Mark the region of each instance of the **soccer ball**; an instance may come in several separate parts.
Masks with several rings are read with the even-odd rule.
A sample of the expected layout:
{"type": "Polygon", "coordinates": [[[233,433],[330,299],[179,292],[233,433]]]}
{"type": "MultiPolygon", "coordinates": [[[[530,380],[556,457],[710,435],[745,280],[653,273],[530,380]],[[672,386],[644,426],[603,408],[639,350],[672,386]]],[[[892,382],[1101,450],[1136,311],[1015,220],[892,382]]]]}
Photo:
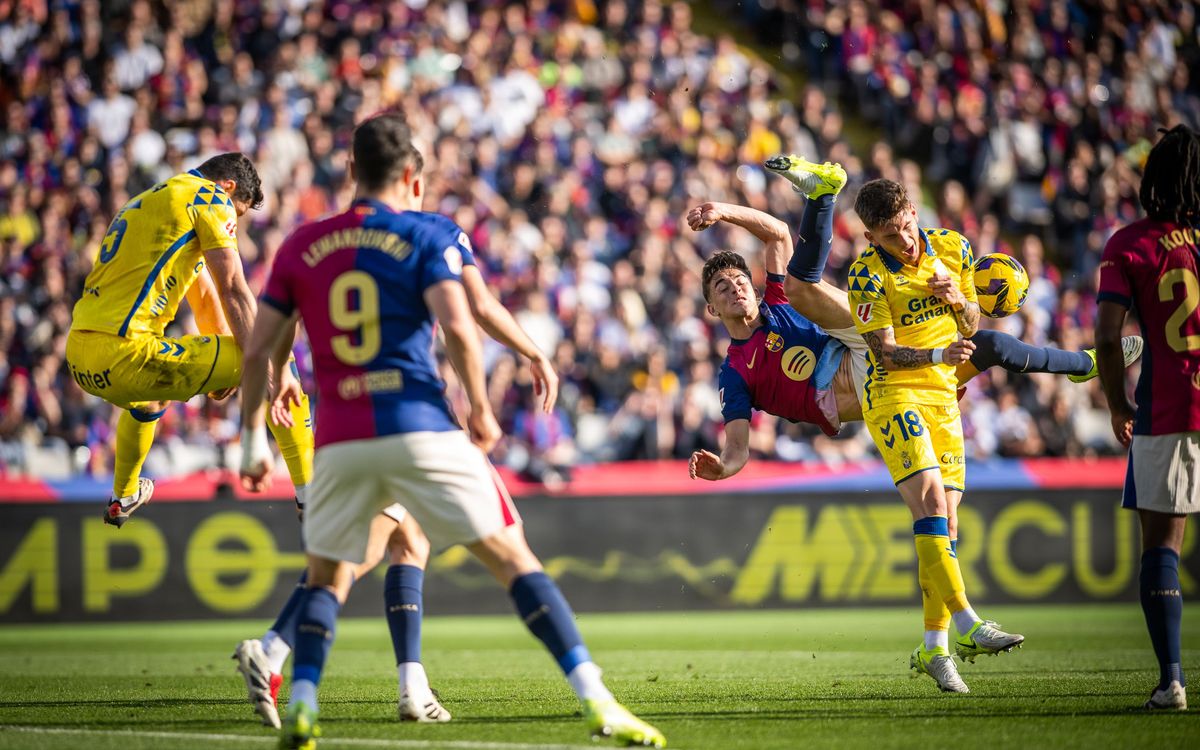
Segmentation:
{"type": "Polygon", "coordinates": [[[978,258],[974,265],[975,286],[980,309],[983,315],[994,318],[1000,318],[1008,316],[1020,309],[1028,294],[1029,282],[1025,269],[1015,258],[1001,253],[992,253],[978,258]]]}

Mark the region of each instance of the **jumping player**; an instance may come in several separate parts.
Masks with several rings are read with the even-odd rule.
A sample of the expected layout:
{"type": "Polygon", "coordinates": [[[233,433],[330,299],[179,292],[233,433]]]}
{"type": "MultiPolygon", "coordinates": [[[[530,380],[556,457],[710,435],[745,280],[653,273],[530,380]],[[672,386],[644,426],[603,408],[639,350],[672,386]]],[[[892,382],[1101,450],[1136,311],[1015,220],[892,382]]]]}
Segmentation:
{"type": "MultiPolygon", "coordinates": [[[[263,201],[259,177],[251,161],[240,153],[216,155],[191,171],[176,175],[131,199],[113,218],[74,310],[66,345],[67,366],[78,386],[122,409],[117,425],[113,493],[105,507],[104,522],[120,526],[153,495],[153,481],[138,475],[151,446],[157,422],[170,401],[185,401],[202,392],[222,398],[234,392],[241,376],[241,352],[249,337],[256,306],[242,271],[236,236],[238,218],[263,201]],[[163,334],[186,295],[202,333],[170,339],[163,334]]],[[[271,420],[271,428],[301,497],[311,474],[312,436],[308,416],[308,405],[289,367],[281,367],[280,386],[295,394],[298,407],[290,428],[271,420]]],[[[291,354],[284,350],[280,364],[291,354]]]]}
{"type": "MultiPolygon", "coordinates": [[[[751,208],[721,203],[705,203],[690,210],[685,219],[693,230],[702,231],[721,221],[744,228],[763,242],[767,278],[764,299],[758,300],[745,259],[733,252],[718,252],[706,262],[701,278],[709,313],[722,321],[732,341],[719,378],[726,442],[719,456],[708,451],[695,451],[688,464],[691,476],[709,480],[725,479],[738,473],[749,459],[750,416],[753,408],[794,421],[816,424],[828,435],[836,435],[843,423],[862,420],[861,394],[867,371],[867,345],[856,329],[846,292],[821,279],[832,236],[833,203],[846,181],[844,170],[836,164],[819,165],[788,155],[769,160],[766,167],[786,177],[809,196],[800,227],[800,246],[794,251],[789,227],[777,218],[751,208]]],[[[996,365],[1012,372],[1045,372],[1068,375],[1078,383],[1096,377],[1092,351],[1070,352],[1048,347],[1035,347],[1003,332],[984,330],[972,337],[975,347],[969,360],[955,368],[959,387],[981,372],[996,365]]],[[[1140,337],[1125,337],[1122,344],[1127,362],[1135,361],[1141,350],[1140,337]]]]}
{"type": "Polygon", "coordinates": [[[1200,393],[1197,389],[1200,355],[1200,262],[1200,136],[1181,124],[1166,132],[1148,156],[1138,198],[1148,216],[1115,233],[1106,244],[1100,265],[1099,312],[1095,328],[1100,376],[1116,438],[1130,449],[1122,506],[1138,511],[1142,533],[1140,595],[1144,616],[1161,673],[1145,708],[1186,710],[1186,681],[1182,666],[1181,643],[1183,604],[1178,566],[1189,514],[1200,512],[1200,393]],[[1135,307],[1149,352],[1135,389],[1136,411],[1128,400],[1118,343],[1129,307],[1135,307]]]}
{"type": "Polygon", "coordinates": [[[352,165],[359,187],[354,205],[345,213],[301,227],[281,246],[266,288],[246,360],[243,382],[243,483],[252,490],[263,489],[272,459],[265,445],[263,418],[269,355],[284,344],[297,317],[305,322],[312,349],[320,398],[315,472],[303,519],[308,561],[308,587],[300,604],[291,693],[280,744],[286,747],[315,748],[318,683],[333,635],[338,608],[350,586],[351,570],[364,560],[371,520],[399,497],[436,544],[464,543],[509,591],[525,624],[550,649],[582,703],[585,718],[592,732],[622,741],[665,746],[663,735],[628,712],[608,692],[577,631],[569,605],[527,546],[515,506],[496,497],[484,452],[500,434],[487,400],[478,337],[461,282],[460,229],[446,218],[420,211],[422,161],[402,116],[387,113],[364,122],[354,132],[352,165]],[[443,326],[448,353],[470,401],[469,440],[448,410],[430,350],[433,318],[443,326]]]}
{"type": "MultiPolygon", "coordinates": [[[[828,434],[836,434],[842,422],[862,419],[861,395],[867,371],[866,346],[853,324],[846,293],[821,280],[832,231],[832,205],[846,178],[838,165],[817,165],[792,157],[776,157],[766,165],[784,176],[809,196],[800,230],[801,248],[792,255],[789,228],[777,219],[749,208],[707,203],[688,212],[688,223],[698,232],[721,220],[744,227],[764,242],[768,276],[765,301],[759,304],[744,259],[733,253],[718,253],[706,263],[702,283],[710,313],[722,319],[733,340],[720,378],[722,404],[726,422],[726,442],[720,457],[703,450],[692,455],[689,468],[692,476],[716,481],[736,474],[748,460],[749,418],[753,407],[789,419],[817,424],[828,434]]],[[[973,337],[978,346],[955,371],[958,385],[995,364],[1017,372],[1043,371],[1073,375],[1072,380],[1083,381],[1095,376],[1093,353],[1033,347],[1000,332],[984,331],[973,337]]],[[[1129,337],[1123,343],[1126,359],[1135,360],[1141,349],[1140,339],[1129,337]]],[[[953,546],[957,536],[955,508],[949,508],[948,527],[953,546]]],[[[932,648],[947,637],[943,626],[928,634],[932,648]]],[[[927,607],[941,611],[942,601],[927,598],[927,607]]],[[[930,620],[938,626],[949,616],[948,612],[930,620]]]]}

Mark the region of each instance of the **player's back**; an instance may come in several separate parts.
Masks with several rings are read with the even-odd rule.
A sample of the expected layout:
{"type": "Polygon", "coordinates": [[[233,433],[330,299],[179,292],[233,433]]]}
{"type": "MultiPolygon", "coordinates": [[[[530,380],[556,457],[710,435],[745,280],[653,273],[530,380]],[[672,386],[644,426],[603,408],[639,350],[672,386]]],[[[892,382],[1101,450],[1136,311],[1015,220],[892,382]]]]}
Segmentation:
{"type": "Polygon", "coordinates": [[[102,242],[93,268],[86,278],[82,295],[74,308],[72,328],[128,336],[143,334],[160,335],[176,314],[180,301],[203,267],[202,250],[236,246],[237,215],[230,197],[218,186],[194,170],[174,176],[134,197],[114,217],[102,242]]]}
{"type": "Polygon", "coordinates": [[[284,312],[299,311],[310,341],[318,392],[316,445],[399,433],[458,429],[445,404],[444,387],[432,354],[433,316],[425,302],[424,291],[441,281],[460,279],[464,236],[456,224],[442,216],[423,212],[394,212],[376,201],[358,200],[349,211],[301,228],[282,245],[262,299],[284,312]]]}
{"type": "Polygon", "coordinates": [[[1200,229],[1144,218],[1115,233],[1105,248],[1101,266],[1100,300],[1116,302],[1136,309],[1146,346],[1136,393],[1137,412],[1134,427],[1135,434],[1164,434],[1200,430],[1200,314],[1200,264],[1196,261],[1200,247],[1200,229]]]}

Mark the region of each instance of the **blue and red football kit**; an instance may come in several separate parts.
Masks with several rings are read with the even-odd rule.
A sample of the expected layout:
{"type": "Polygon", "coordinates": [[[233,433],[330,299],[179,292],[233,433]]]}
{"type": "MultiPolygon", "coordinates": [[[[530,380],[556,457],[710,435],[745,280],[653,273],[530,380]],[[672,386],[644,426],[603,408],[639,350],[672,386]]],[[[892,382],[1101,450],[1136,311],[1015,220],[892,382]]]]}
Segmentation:
{"type": "Polygon", "coordinates": [[[719,374],[719,384],[724,422],[750,418],[753,408],[793,421],[816,424],[828,435],[836,435],[838,430],[819,406],[819,396],[829,388],[846,348],[821,328],[796,312],[789,304],[783,287],[784,275],[768,274],[764,296],[759,306],[763,322],[746,340],[733,339],[719,374]]]}

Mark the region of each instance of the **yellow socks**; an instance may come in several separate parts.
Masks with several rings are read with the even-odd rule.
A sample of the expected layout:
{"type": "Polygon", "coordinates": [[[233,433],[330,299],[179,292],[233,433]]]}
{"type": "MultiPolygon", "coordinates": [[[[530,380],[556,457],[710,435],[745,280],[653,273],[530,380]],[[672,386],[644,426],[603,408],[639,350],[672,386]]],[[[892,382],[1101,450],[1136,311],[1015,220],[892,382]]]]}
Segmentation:
{"type": "Polygon", "coordinates": [[[310,405],[307,395],[303,395],[300,403],[291,407],[293,426],[289,428],[275,423],[268,417],[268,426],[274,437],[286,464],[293,484],[298,489],[303,487],[311,481],[313,466],[314,442],[310,405]]]}
{"type": "Polygon", "coordinates": [[[152,445],[157,421],[162,412],[151,414],[139,411],[122,411],[119,415],[116,434],[113,493],[116,499],[130,496],[137,492],[140,471],[152,445]]]}
{"type": "Polygon", "coordinates": [[[919,520],[913,524],[920,576],[925,576],[932,585],[933,591],[951,614],[970,609],[965,593],[965,588],[958,563],[950,544],[947,518],[943,516],[931,516],[919,520]]]}
{"type": "Polygon", "coordinates": [[[922,594],[924,625],[926,631],[944,631],[948,629],[951,617],[950,612],[940,596],[934,583],[930,577],[926,566],[918,558],[918,568],[919,584],[922,594]]]}

